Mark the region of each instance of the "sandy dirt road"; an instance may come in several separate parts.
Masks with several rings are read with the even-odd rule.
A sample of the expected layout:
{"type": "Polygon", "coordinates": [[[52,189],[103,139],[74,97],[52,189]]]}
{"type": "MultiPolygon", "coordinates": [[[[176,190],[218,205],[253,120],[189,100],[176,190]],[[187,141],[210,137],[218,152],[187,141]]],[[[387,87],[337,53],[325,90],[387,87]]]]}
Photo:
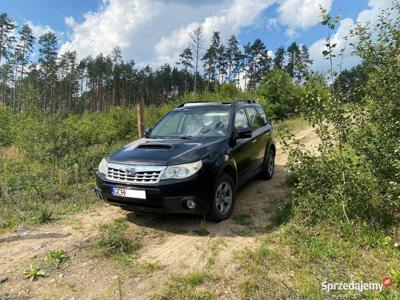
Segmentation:
{"type": "MultiPolygon", "coordinates": [[[[200,218],[185,216],[140,215],[133,213],[128,213],[114,207],[100,203],[88,212],[65,217],[46,225],[30,227],[23,227],[0,235],[0,276],[4,276],[8,279],[0,285],[0,299],[119,299],[123,290],[123,299],[150,299],[159,293],[163,288],[163,284],[172,276],[206,268],[210,257],[214,250],[215,262],[212,267],[212,271],[222,278],[232,278],[235,274],[234,256],[236,252],[249,248],[256,247],[262,235],[271,224],[271,217],[277,202],[289,196],[290,191],[287,185],[287,175],[284,168],[287,158],[278,145],[275,174],[272,180],[268,181],[254,179],[238,191],[233,216],[228,220],[217,224],[207,222],[205,226],[209,234],[201,237],[195,231],[200,227],[200,218]],[[120,218],[128,220],[128,230],[142,237],[144,246],[139,250],[133,264],[126,264],[94,255],[92,249],[99,231],[99,225],[110,223],[120,218]],[[32,282],[24,278],[23,273],[28,266],[42,263],[50,250],[61,249],[67,253],[68,259],[60,267],[44,277],[32,282]],[[151,272],[131,266],[156,262],[159,267],[151,272]],[[239,215],[247,215],[250,221],[249,225],[239,225],[234,217],[239,215]]],[[[309,147],[314,147],[318,141],[312,128],[304,128],[295,135],[309,147]]],[[[227,283],[220,291],[219,298],[236,298],[236,285],[227,283]]]]}

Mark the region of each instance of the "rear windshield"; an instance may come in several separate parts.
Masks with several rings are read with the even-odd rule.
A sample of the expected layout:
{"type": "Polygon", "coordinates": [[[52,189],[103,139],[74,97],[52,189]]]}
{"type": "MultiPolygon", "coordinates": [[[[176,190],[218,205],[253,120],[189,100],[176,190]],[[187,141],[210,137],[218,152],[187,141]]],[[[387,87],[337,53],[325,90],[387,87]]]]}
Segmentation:
{"type": "Polygon", "coordinates": [[[191,110],[183,110],[173,111],[167,114],[153,129],[149,137],[156,138],[194,138],[217,137],[225,137],[228,133],[230,114],[230,110],[211,110],[193,109],[191,110]]]}

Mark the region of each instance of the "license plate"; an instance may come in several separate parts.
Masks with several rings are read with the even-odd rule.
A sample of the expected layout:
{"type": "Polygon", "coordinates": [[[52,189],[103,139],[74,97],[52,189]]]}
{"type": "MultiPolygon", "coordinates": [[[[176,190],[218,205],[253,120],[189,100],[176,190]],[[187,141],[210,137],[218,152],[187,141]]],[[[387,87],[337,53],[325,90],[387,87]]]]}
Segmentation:
{"type": "Polygon", "coordinates": [[[115,196],[130,198],[145,199],[146,199],[146,192],[143,190],[138,190],[126,189],[114,187],[112,189],[112,194],[115,196]]]}

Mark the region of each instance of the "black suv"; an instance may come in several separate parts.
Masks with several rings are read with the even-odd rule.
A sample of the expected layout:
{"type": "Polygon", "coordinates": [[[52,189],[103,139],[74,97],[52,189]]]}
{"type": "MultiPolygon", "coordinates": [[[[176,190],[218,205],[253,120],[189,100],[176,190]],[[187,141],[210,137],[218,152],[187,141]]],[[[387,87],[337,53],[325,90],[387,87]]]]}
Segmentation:
{"type": "Polygon", "coordinates": [[[272,178],[274,171],[274,162],[276,150],[272,126],[261,106],[253,100],[239,100],[231,103],[200,102],[183,104],[165,115],[153,128],[145,131],[145,138],[139,139],[128,145],[101,161],[96,174],[97,180],[96,195],[111,204],[119,206],[127,210],[176,213],[188,213],[202,215],[213,221],[221,221],[228,218],[232,213],[236,189],[259,173],[266,179],[272,178]]]}

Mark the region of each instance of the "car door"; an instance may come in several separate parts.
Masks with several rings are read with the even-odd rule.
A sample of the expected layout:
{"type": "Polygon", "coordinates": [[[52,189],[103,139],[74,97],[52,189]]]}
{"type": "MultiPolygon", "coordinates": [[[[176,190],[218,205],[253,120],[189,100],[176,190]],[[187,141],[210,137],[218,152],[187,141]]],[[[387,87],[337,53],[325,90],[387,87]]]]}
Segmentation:
{"type": "Polygon", "coordinates": [[[259,111],[254,106],[250,106],[245,108],[249,120],[250,126],[252,130],[252,137],[248,143],[250,144],[251,156],[250,171],[254,172],[262,166],[263,164],[265,153],[265,149],[267,140],[266,127],[263,119],[259,111]]]}
{"type": "MultiPolygon", "coordinates": [[[[272,130],[273,128],[271,123],[267,118],[267,116],[264,110],[260,107],[256,107],[256,110],[259,112],[264,124],[266,140],[264,148],[266,152],[267,151],[271,145],[271,144],[273,141],[273,135],[272,130]]],[[[266,154],[265,152],[264,158],[266,158],[266,154]]]]}
{"type": "MultiPolygon", "coordinates": [[[[238,176],[238,181],[240,182],[246,179],[250,171],[250,167],[252,159],[251,156],[251,148],[252,146],[249,142],[251,138],[241,138],[235,140],[234,143],[231,154],[234,159],[236,163],[238,176]]],[[[234,137],[239,130],[245,128],[250,128],[248,118],[244,108],[239,108],[235,113],[233,131],[234,137]]]]}

